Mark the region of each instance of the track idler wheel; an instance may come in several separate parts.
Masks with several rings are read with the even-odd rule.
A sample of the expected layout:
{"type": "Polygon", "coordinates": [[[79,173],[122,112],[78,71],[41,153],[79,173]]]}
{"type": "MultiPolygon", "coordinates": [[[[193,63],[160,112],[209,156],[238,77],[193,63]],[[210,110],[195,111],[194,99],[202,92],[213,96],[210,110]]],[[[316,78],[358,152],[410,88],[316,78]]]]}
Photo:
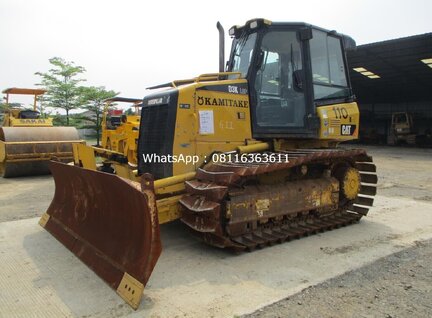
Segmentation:
{"type": "Polygon", "coordinates": [[[355,167],[346,166],[345,167],[341,167],[337,169],[335,173],[335,177],[339,180],[340,184],[340,191],[343,197],[349,200],[354,200],[360,192],[361,186],[361,179],[359,171],[355,167]]]}

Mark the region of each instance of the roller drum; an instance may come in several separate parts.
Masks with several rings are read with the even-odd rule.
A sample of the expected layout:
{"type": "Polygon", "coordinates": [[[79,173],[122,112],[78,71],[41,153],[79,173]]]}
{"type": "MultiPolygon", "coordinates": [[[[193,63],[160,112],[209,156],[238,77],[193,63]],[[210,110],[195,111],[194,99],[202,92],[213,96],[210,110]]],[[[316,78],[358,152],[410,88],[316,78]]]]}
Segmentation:
{"type": "Polygon", "coordinates": [[[55,157],[61,161],[68,161],[72,160],[72,141],[79,141],[79,136],[77,130],[73,127],[0,127],[0,145],[3,149],[0,149],[0,174],[4,177],[12,177],[32,175],[49,174],[48,164],[48,160],[55,157]]]}

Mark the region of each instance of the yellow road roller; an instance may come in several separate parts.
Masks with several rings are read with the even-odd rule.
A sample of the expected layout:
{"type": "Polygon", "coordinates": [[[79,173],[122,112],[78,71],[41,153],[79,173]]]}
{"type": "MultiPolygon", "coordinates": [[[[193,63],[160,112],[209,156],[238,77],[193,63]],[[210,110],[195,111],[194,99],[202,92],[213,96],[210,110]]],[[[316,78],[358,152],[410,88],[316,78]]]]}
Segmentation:
{"type": "Polygon", "coordinates": [[[2,127],[0,127],[0,175],[3,177],[12,177],[32,175],[49,174],[48,161],[54,158],[63,162],[68,162],[73,160],[72,143],[81,143],[77,130],[73,127],[53,127],[52,118],[42,118],[36,107],[38,96],[43,95],[46,91],[42,89],[14,88],[8,88],[3,91],[5,98],[7,107],[4,114],[2,127]],[[9,100],[12,94],[21,95],[34,95],[33,110],[10,107],[9,100]]]}

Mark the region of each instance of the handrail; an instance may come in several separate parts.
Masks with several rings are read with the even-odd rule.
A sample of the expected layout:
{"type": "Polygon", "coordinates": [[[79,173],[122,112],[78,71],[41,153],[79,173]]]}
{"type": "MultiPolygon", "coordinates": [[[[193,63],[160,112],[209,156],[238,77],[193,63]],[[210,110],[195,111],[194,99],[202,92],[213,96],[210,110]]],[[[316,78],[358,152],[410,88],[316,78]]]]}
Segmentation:
{"type": "Polygon", "coordinates": [[[243,78],[242,77],[242,73],[240,72],[220,72],[218,73],[208,73],[202,74],[197,77],[191,79],[179,80],[174,80],[172,83],[172,87],[176,87],[183,84],[196,83],[203,81],[220,80],[223,76],[237,75],[237,79],[243,78]]]}
{"type": "Polygon", "coordinates": [[[239,79],[242,77],[242,73],[240,72],[220,72],[218,73],[211,73],[203,74],[199,75],[196,79],[197,82],[200,82],[200,80],[203,80],[207,78],[212,78],[217,77],[215,78],[219,79],[224,76],[235,75],[239,76],[236,78],[239,79]]]}

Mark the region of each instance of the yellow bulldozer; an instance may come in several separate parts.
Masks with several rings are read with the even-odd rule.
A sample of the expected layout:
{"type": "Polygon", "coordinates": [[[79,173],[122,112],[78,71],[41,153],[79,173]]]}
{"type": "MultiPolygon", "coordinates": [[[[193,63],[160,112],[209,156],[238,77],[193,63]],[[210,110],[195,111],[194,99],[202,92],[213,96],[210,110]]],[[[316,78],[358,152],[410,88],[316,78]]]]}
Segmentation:
{"type": "Polygon", "coordinates": [[[427,119],[421,116],[412,113],[406,112],[394,112],[391,116],[389,131],[387,137],[387,145],[394,145],[403,144],[423,146],[432,145],[432,137],[430,124],[428,124],[427,119]]]}
{"type": "MultiPolygon", "coordinates": [[[[254,19],[241,26],[234,26],[228,32],[233,39],[230,57],[225,65],[223,27],[218,23],[220,44],[219,73],[204,74],[197,77],[156,86],[157,91],[144,97],[142,104],[137,156],[137,168],[131,177],[100,172],[80,162],[75,166],[50,162],[57,188],[52,202],[39,223],[108,283],[127,302],[135,309],[139,306],[142,293],[161,252],[160,225],[178,219],[198,237],[212,246],[240,251],[251,250],[356,223],[366,214],[373,203],[377,181],[376,168],[366,150],[340,147],[340,142],[358,139],[359,111],[350,83],[345,51],[355,47],[355,42],[348,36],[304,23],[273,22],[263,19],[254,19]]],[[[82,150],[80,157],[93,156],[95,152],[82,150]]]]}
{"type": "Polygon", "coordinates": [[[42,118],[40,113],[37,110],[37,98],[47,92],[42,89],[14,88],[4,89],[6,105],[3,117],[3,123],[0,129],[0,173],[2,177],[11,177],[44,174],[49,174],[48,161],[53,158],[63,162],[68,162],[73,159],[72,144],[82,142],[79,138],[77,130],[73,127],[53,127],[52,118],[42,118]],[[10,96],[15,94],[22,95],[34,95],[33,110],[10,107],[10,96]]]}
{"type": "Polygon", "coordinates": [[[114,97],[105,100],[105,105],[101,124],[102,128],[101,147],[92,146],[88,146],[84,144],[78,144],[74,145],[74,163],[87,169],[96,170],[104,172],[113,173],[131,179],[137,179],[134,175],[133,170],[137,169],[137,154],[138,136],[140,121],[140,110],[142,99],[129,98],[123,97],[114,97]],[[131,114],[127,115],[122,110],[110,109],[114,103],[126,103],[131,104],[133,110],[131,114]]]}
{"type": "Polygon", "coordinates": [[[105,107],[102,122],[102,148],[116,151],[125,155],[132,164],[137,164],[137,152],[136,154],[140,116],[140,105],[142,99],[119,97],[116,97],[105,100],[105,107]],[[132,104],[133,113],[129,115],[124,114],[122,110],[112,110],[110,113],[110,106],[114,103],[125,103],[132,104]]]}

